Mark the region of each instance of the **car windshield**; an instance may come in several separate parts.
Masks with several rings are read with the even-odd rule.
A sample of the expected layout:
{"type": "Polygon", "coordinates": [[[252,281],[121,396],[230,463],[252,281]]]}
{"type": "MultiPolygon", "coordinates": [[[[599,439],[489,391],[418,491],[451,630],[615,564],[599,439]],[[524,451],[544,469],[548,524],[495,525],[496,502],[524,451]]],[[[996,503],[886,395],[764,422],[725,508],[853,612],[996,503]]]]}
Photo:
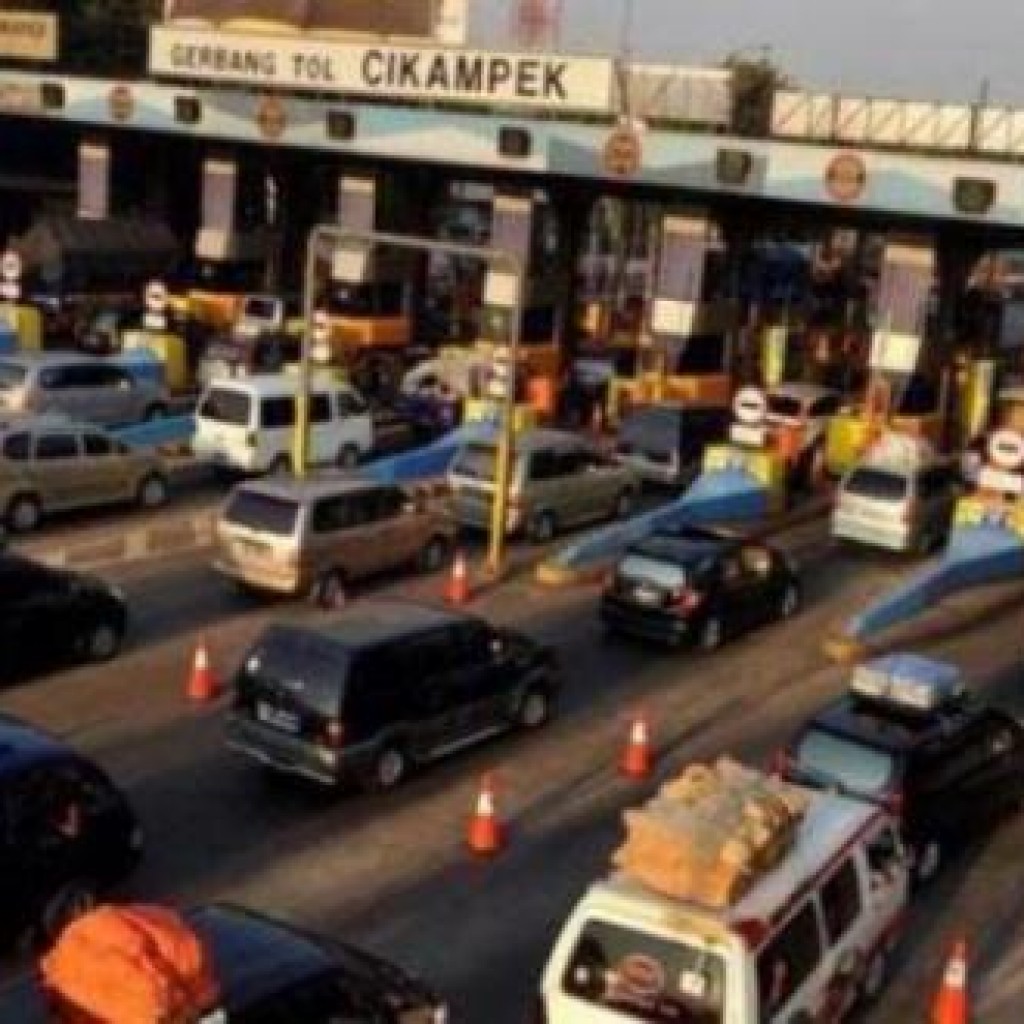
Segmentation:
{"type": "Polygon", "coordinates": [[[802,403],[796,398],[791,396],[776,394],[770,394],[767,399],[768,411],[769,415],[785,418],[800,419],[802,411],[802,403]]]}
{"type": "Polygon", "coordinates": [[[495,479],[497,452],[492,446],[470,445],[462,450],[457,457],[452,468],[456,475],[483,481],[491,482],[495,479]]]}
{"type": "Polygon", "coordinates": [[[679,565],[638,554],[627,554],[618,566],[618,577],[627,580],[641,582],[651,582],[666,590],[679,590],[686,584],[687,575],[685,569],[679,565]]]}
{"type": "Polygon", "coordinates": [[[633,415],[624,422],[619,433],[619,443],[633,447],[662,451],[670,451],[675,445],[679,430],[679,413],[668,409],[647,409],[633,415]]]}
{"type": "Polygon", "coordinates": [[[908,478],[895,472],[878,468],[862,467],[854,470],[844,486],[845,492],[856,496],[889,501],[897,501],[906,498],[908,487],[908,478]]]}
{"type": "Polygon", "coordinates": [[[266,494],[244,488],[235,491],[229,500],[223,517],[227,523],[263,533],[279,536],[290,536],[294,533],[300,507],[295,500],[266,494]]]}
{"type": "Polygon", "coordinates": [[[246,393],[230,389],[214,388],[204,398],[198,410],[201,418],[233,426],[246,426],[250,423],[251,409],[251,399],[246,393]]]}
{"type": "Polygon", "coordinates": [[[27,368],[14,363],[0,362],[0,390],[10,390],[19,387],[25,380],[27,376],[27,368]]]}
{"type": "Polygon", "coordinates": [[[585,924],[569,959],[562,981],[563,991],[569,996],[603,1010],[627,1015],[629,1019],[657,1024],[722,1024],[725,1020],[725,963],[722,957],[698,944],[672,940],[601,920],[592,919],[585,924]]]}
{"type": "Polygon", "coordinates": [[[801,771],[812,781],[822,785],[837,785],[847,792],[876,797],[885,792],[891,783],[895,770],[895,761],[891,753],[818,729],[811,729],[801,739],[795,752],[796,763],[801,771]]]}

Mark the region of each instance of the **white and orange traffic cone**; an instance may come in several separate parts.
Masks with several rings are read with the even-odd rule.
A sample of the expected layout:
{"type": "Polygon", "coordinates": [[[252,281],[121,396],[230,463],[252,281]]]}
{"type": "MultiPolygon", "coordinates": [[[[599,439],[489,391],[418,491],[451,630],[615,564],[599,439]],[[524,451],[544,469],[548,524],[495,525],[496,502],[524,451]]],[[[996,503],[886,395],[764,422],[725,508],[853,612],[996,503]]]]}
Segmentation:
{"type": "Polygon", "coordinates": [[[941,984],[932,1009],[931,1024],[968,1024],[970,1017],[967,981],[968,975],[968,955],[967,942],[963,937],[955,942],[946,964],[941,984]]]}
{"type": "Polygon", "coordinates": [[[504,829],[497,815],[494,779],[489,772],[482,777],[473,814],[469,821],[467,831],[467,845],[473,853],[483,856],[492,856],[499,852],[504,842],[504,829]]]}
{"type": "Polygon", "coordinates": [[[651,745],[649,724],[645,715],[641,713],[635,716],[630,725],[629,736],[620,761],[620,772],[627,777],[640,780],[648,777],[653,769],[653,757],[651,745]]]}
{"type": "Polygon", "coordinates": [[[186,689],[187,697],[194,702],[203,703],[217,699],[221,693],[220,683],[212,667],[207,643],[205,637],[199,639],[194,652],[191,669],[186,689]]]}
{"type": "Polygon", "coordinates": [[[468,603],[470,599],[469,575],[467,562],[463,552],[458,550],[453,560],[450,573],[445,588],[445,600],[451,605],[462,605],[468,603]]]}

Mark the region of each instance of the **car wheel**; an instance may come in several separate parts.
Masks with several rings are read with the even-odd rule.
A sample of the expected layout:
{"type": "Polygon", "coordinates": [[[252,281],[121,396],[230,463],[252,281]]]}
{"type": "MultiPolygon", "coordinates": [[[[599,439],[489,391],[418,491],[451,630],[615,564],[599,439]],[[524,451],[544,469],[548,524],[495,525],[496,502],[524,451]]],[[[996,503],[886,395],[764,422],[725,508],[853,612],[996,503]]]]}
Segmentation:
{"type": "Polygon", "coordinates": [[[419,568],[426,573],[435,573],[443,567],[447,559],[449,551],[448,541],[442,537],[433,537],[421,551],[419,557],[419,568]]]}
{"type": "Polygon", "coordinates": [[[547,691],[539,686],[532,686],[524,694],[517,709],[516,720],[519,727],[525,730],[533,730],[544,726],[550,718],[551,710],[551,698],[547,691]]]}
{"type": "Polygon", "coordinates": [[[613,509],[613,519],[621,521],[629,518],[633,512],[634,502],[634,494],[627,490],[622,492],[617,496],[613,509]]]}
{"type": "Polygon", "coordinates": [[[794,584],[790,583],[786,588],[781,599],[778,614],[780,619],[789,619],[798,612],[800,605],[800,597],[798,589],[794,584]]]}
{"type": "Polygon", "coordinates": [[[46,902],[40,917],[38,931],[39,937],[43,943],[50,944],[56,940],[67,925],[91,910],[97,905],[97,895],[93,886],[87,881],[81,880],[66,884],[46,902]]]}
{"type": "Polygon", "coordinates": [[[337,463],[340,468],[347,469],[353,469],[358,466],[360,458],[360,453],[358,448],[354,445],[349,444],[344,446],[338,454],[337,463]]]}
{"type": "Polygon", "coordinates": [[[156,403],[146,408],[143,418],[145,422],[151,422],[161,420],[166,418],[168,411],[166,406],[161,403],[156,403]]]}
{"type": "Polygon", "coordinates": [[[108,661],[115,657],[120,649],[122,637],[120,630],[114,625],[108,622],[96,622],[80,640],[80,652],[83,659],[90,663],[100,663],[108,661]]]}
{"type": "Polygon", "coordinates": [[[531,521],[529,531],[529,539],[536,544],[548,543],[554,538],[557,531],[557,525],[553,512],[546,510],[535,514],[531,521]]]}
{"type": "Polygon", "coordinates": [[[870,1004],[879,998],[883,991],[888,977],[890,963],[889,952],[886,944],[881,944],[873,953],[867,963],[859,988],[859,1000],[865,1004],[870,1004]]]}
{"type": "Polygon", "coordinates": [[[168,484],[166,480],[161,474],[153,473],[144,478],[138,487],[137,498],[138,504],[145,509],[154,509],[163,506],[168,498],[168,484]]]}
{"type": "Polygon", "coordinates": [[[291,457],[283,453],[275,456],[270,463],[267,471],[269,475],[274,476],[286,475],[291,473],[292,466],[291,457]]]}
{"type": "Polygon", "coordinates": [[[914,880],[919,885],[927,884],[933,880],[939,872],[944,860],[942,844],[936,837],[925,842],[915,851],[914,864],[914,880]]]}
{"type": "Polygon", "coordinates": [[[718,649],[722,644],[724,637],[724,633],[721,619],[716,616],[712,616],[705,620],[699,636],[699,644],[704,651],[713,651],[718,649]]]}
{"type": "Polygon", "coordinates": [[[348,600],[348,593],[347,580],[343,571],[335,569],[326,572],[321,575],[313,587],[312,596],[314,603],[319,607],[325,610],[338,610],[344,607],[348,600]]]}
{"type": "Polygon", "coordinates": [[[408,774],[409,764],[407,756],[400,746],[392,743],[383,747],[374,758],[372,766],[365,780],[366,788],[373,792],[388,792],[398,787],[404,780],[408,774]]]}
{"type": "Polygon", "coordinates": [[[38,527],[42,517],[42,508],[40,500],[35,495],[27,494],[20,494],[12,498],[7,509],[6,518],[8,525],[12,532],[21,533],[29,532],[38,527]]]}

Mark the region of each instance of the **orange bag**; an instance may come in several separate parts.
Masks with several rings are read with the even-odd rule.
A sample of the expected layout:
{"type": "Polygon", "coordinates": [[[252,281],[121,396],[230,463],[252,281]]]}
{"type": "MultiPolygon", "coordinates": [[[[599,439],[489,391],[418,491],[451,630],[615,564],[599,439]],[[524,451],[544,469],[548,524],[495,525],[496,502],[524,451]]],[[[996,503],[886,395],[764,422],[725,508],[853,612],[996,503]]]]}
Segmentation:
{"type": "Polygon", "coordinates": [[[40,965],[44,985],[57,1010],[59,1024],[193,1024],[217,1004],[219,994],[209,953],[187,923],[174,911],[152,906],[102,907],[72,922],[40,965]]]}

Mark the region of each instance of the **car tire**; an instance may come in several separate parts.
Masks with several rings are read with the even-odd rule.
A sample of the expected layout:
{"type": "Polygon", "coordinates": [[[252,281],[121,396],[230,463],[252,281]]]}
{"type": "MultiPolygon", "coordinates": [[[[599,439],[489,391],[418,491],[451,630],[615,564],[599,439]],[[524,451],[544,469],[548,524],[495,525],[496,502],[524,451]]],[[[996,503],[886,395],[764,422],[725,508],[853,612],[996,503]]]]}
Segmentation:
{"type": "Polygon", "coordinates": [[[612,516],[615,521],[622,521],[627,519],[632,515],[634,507],[634,493],[629,490],[624,490],[617,495],[613,507],[612,516]]]}
{"type": "Polygon", "coordinates": [[[535,544],[544,544],[553,540],[557,532],[557,523],[553,512],[549,510],[544,510],[535,514],[530,521],[528,532],[529,540],[535,544]]]}
{"type": "Polygon", "coordinates": [[[146,408],[143,415],[144,422],[152,422],[164,419],[168,414],[167,406],[162,403],[154,403],[146,408]]]}
{"type": "Polygon", "coordinates": [[[337,463],[338,467],[349,470],[355,469],[359,465],[360,457],[359,449],[355,445],[347,444],[338,452],[337,463]]]}
{"type": "Polygon", "coordinates": [[[78,646],[78,652],[82,661],[91,664],[99,664],[112,660],[119,653],[123,637],[120,629],[111,622],[102,620],[93,623],[87,632],[81,636],[78,646]]]}
{"type": "Polygon", "coordinates": [[[913,876],[915,885],[920,886],[926,885],[933,881],[940,871],[945,860],[942,842],[937,838],[933,838],[924,842],[920,848],[915,850],[913,876]]]}
{"type": "Polygon", "coordinates": [[[5,517],[9,529],[14,533],[28,533],[37,528],[42,518],[42,507],[40,499],[32,494],[22,493],[14,496],[8,504],[5,517]]]}
{"type": "Polygon", "coordinates": [[[409,759],[403,748],[398,743],[388,743],[376,754],[370,767],[364,776],[364,787],[368,792],[383,793],[396,789],[407,777],[410,766],[409,759]]]}
{"type": "Polygon", "coordinates": [[[800,595],[799,590],[794,583],[788,583],[781,598],[778,613],[779,620],[786,620],[793,617],[799,611],[800,605],[800,595]]]}
{"type": "Polygon", "coordinates": [[[420,571],[430,574],[440,571],[444,566],[448,558],[450,550],[450,544],[446,538],[434,535],[421,551],[418,557],[418,564],[420,571]]]}
{"type": "Polygon", "coordinates": [[[312,588],[311,596],[314,604],[325,611],[338,611],[348,603],[348,582],[345,572],[339,569],[331,569],[321,574],[312,588]]]}
{"type": "Polygon", "coordinates": [[[37,936],[41,944],[50,945],[58,938],[66,926],[79,917],[93,909],[99,903],[94,885],[85,880],[77,880],[66,884],[45,902],[41,912],[37,929],[37,936]]]}
{"type": "Polygon", "coordinates": [[[140,483],[137,490],[137,504],[144,509],[156,509],[162,507],[168,501],[169,489],[167,480],[161,473],[153,473],[146,476],[140,483]]]}
{"type": "Polygon", "coordinates": [[[290,474],[292,469],[292,462],[290,456],[282,453],[275,456],[271,461],[267,469],[267,474],[271,476],[280,476],[290,474]]]}
{"type": "Polygon", "coordinates": [[[532,731],[543,727],[550,719],[552,707],[551,696],[546,687],[533,683],[524,693],[518,705],[516,712],[516,726],[526,731],[532,731]]]}
{"type": "Polygon", "coordinates": [[[724,638],[724,631],[721,619],[717,616],[710,616],[704,622],[701,628],[698,641],[702,650],[710,652],[719,649],[722,645],[724,638]]]}

